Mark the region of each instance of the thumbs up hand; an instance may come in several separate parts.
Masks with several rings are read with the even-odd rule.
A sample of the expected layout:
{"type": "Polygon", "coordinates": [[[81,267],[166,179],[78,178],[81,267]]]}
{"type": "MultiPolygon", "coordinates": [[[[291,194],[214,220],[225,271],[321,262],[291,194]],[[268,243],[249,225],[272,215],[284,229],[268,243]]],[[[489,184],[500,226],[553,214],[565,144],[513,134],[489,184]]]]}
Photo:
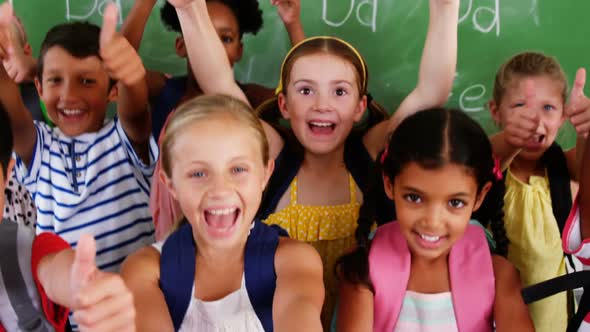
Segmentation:
{"type": "Polygon", "coordinates": [[[534,108],[537,101],[533,81],[527,80],[525,83],[525,101],[523,106],[518,109],[513,111],[508,117],[504,126],[505,138],[507,143],[515,148],[521,149],[531,142],[535,137],[537,129],[540,123],[540,119],[534,108]]]}
{"type": "Polygon", "coordinates": [[[91,236],[85,235],[80,238],[76,249],[74,261],[71,267],[71,289],[73,298],[72,303],[72,311],[81,331],[99,332],[116,331],[135,331],[135,311],[132,293],[126,286],[123,280],[119,275],[100,271],[96,266],[95,260],[96,252],[96,245],[94,240],[91,236]]]}
{"type": "Polygon", "coordinates": [[[118,20],[118,11],[117,6],[113,3],[108,3],[104,11],[103,18],[103,23],[100,35],[100,55],[107,72],[112,79],[120,81],[126,86],[130,86],[144,79],[146,72],[140,57],[129,41],[116,31],[118,20]]]}
{"type": "Polygon", "coordinates": [[[590,99],[584,95],[584,90],[586,79],[586,70],[580,67],[577,72],[576,76],[569,100],[565,108],[565,113],[576,130],[577,134],[583,137],[587,137],[590,130],[590,99]]]}

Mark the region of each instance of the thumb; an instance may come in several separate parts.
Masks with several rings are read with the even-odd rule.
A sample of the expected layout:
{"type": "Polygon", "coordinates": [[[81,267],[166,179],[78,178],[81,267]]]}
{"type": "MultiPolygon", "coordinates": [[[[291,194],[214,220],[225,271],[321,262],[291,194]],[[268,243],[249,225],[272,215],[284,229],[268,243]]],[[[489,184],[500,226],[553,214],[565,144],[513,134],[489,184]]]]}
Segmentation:
{"type": "Polygon", "coordinates": [[[5,2],[0,5],[0,27],[3,30],[0,42],[6,53],[12,53],[12,48],[10,27],[12,23],[14,13],[13,12],[13,8],[10,2],[5,2]]]}
{"type": "Polygon", "coordinates": [[[74,291],[74,297],[88,283],[95,272],[97,270],[95,261],[96,253],[96,244],[94,238],[89,235],[82,235],[75,250],[75,256],[71,271],[71,284],[74,291]]]}
{"type": "Polygon", "coordinates": [[[533,106],[536,96],[535,86],[534,85],[534,81],[529,79],[525,81],[525,88],[524,86],[525,92],[525,106],[530,109],[532,105],[533,106]]]}
{"type": "Polygon", "coordinates": [[[584,68],[579,68],[576,73],[576,77],[574,83],[570,96],[570,104],[574,104],[578,98],[584,96],[584,90],[586,79],[586,72],[584,68]]]}
{"type": "Polygon", "coordinates": [[[118,21],[118,8],[113,2],[109,2],[106,7],[104,11],[103,18],[103,22],[100,35],[100,46],[103,47],[107,45],[113,38],[116,32],[118,21]]]}

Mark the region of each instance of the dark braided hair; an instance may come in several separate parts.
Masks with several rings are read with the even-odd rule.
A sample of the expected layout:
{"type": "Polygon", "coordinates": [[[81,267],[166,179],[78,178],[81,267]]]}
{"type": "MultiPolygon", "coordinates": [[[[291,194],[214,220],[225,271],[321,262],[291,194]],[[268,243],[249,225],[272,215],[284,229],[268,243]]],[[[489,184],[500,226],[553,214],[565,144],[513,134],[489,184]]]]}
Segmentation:
{"type": "MultiPolygon", "coordinates": [[[[493,183],[491,188],[478,211],[472,215],[485,226],[491,228],[496,242],[495,253],[503,256],[507,255],[508,241],[505,232],[503,219],[504,185],[502,181],[497,179],[494,173],[495,164],[490,143],[486,134],[479,124],[461,111],[437,108],[416,113],[403,121],[391,136],[386,155],[381,166],[383,175],[392,180],[410,163],[414,162],[427,169],[437,169],[449,163],[465,166],[475,178],[479,193],[487,183],[493,183]]],[[[358,245],[355,251],[340,258],[336,265],[338,274],[350,283],[363,284],[372,287],[369,278],[368,256],[370,244],[368,239],[371,228],[375,220],[375,203],[374,194],[377,188],[373,188],[365,198],[359,214],[358,225],[355,235],[358,245]]]]}
{"type": "MultiPolygon", "coordinates": [[[[259,4],[257,0],[207,0],[207,2],[218,2],[230,8],[237,19],[240,30],[240,39],[245,33],[249,33],[256,35],[261,28],[263,24],[262,10],[259,8],[259,4]]],[[[163,24],[170,30],[180,33],[182,33],[180,23],[175,8],[167,1],[161,9],[160,14],[163,24]]]]}

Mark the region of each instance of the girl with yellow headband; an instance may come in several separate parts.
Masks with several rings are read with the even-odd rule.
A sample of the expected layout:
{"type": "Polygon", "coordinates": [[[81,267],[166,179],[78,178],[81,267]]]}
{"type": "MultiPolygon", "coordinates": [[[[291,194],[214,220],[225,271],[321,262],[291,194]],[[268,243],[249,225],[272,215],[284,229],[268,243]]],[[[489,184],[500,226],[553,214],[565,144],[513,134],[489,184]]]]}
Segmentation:
{"type": "MultiPolygon", "coordinates": [[[[311,243],[319,252],[324,264],[324,277],[326,288],[326,299],[322,316],[323,324],[326,329],[332,317],[337,290],[333,268],[336,259],[356,242],[354,236],[358,214],[365,188],[357,179],[367,180],[378,154],[385,146],[387,137],[405,117],[418,111],[444,104],[450,92],[455,72],[459,0],[430,0],[430,15],[428,32],[422,58],[417,86],[403,101],[393,117],[388,120],[357,129],[354,125],[361,121],[370,101],[367,95],[368,69],[359,52],[349,44],[337,38],[319,37],[308,39],[295,46],[284,61],[277,96],[267,107],[277,107],[282,117],[290,122],[290,130],[285,134],[263,120],[263,125],[269,142],[270,156],[276,163],[275,172],[269,183],[265,200],[271,200],[258,214],[267,224],[276,224],[286,229],[291,237],[311,243]],[[282,171],[285,164],[295,167],[290,175],[282,171]],[[290,179],[285,187],[283,183],[285,178],[290,179]]],[[[169,0],[176,8],[185,38],[190,62],[197,81],[204,92],[226,94],[247,101],[243,93],[236,84],[229,64],[207,14],[204,0],[169,0]]]]}

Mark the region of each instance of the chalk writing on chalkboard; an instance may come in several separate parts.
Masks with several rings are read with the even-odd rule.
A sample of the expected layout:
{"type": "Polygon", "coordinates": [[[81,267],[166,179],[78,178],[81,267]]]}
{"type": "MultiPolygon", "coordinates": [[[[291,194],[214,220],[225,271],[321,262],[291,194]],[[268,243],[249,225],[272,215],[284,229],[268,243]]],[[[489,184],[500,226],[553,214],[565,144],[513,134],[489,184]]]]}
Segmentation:
{"type": "MultiPolygon", "coordinates": [[[[467,0],[467,8],[464,13],[460,13],[459,24],[471,17],[474,28],[483,33],[489,33],[495,28],[496,37],[500,35],[500,0],[494,0],[494,6],[492,7],[479,4],[474,10],[473,5],[474,0],[467,0]]],[[[536,8],[536,1],[533,8],[536,8]]]]}
{"type": "Polygon", "coordinates": [[[329,6],[329,0],[323,0],[322,15],[322,19],[325,24],[334,27],[339,27],[345,24],[350,18],[354,11],[356,18],[360,24],[371,28],[372,32],[376,32],[376,22],[378,6],[378,0],[365,0],[359,1],[355,11],[356,0],[338,0],[332,2],[340,6],[346,1],[350,2],[349,10],[345,17],[339,21],[334,21],[328,18],[329,6]],[[367,21],[367,15],[363,15],[363,11],[367,10],[369,11],[369,18],[367,21]]]}
{"type": "MultiPolygon", "coordinates": [[[[70,0],[66,0],[66,18],[68,21],[73,20],[88,20],[92,16],[97,13],[102,16],[105,7],[111,0],[94,0],[88,1],[88,5],[81,9],[77,6],[75,12],[72,5],[74,3],[79,4],[80,1],[70,0]]],[[[121,0],[114,0],[118,8],[119,18],[119,24],[122,24],[123,19],[122,15],[121,4],[121,0]]]]}

